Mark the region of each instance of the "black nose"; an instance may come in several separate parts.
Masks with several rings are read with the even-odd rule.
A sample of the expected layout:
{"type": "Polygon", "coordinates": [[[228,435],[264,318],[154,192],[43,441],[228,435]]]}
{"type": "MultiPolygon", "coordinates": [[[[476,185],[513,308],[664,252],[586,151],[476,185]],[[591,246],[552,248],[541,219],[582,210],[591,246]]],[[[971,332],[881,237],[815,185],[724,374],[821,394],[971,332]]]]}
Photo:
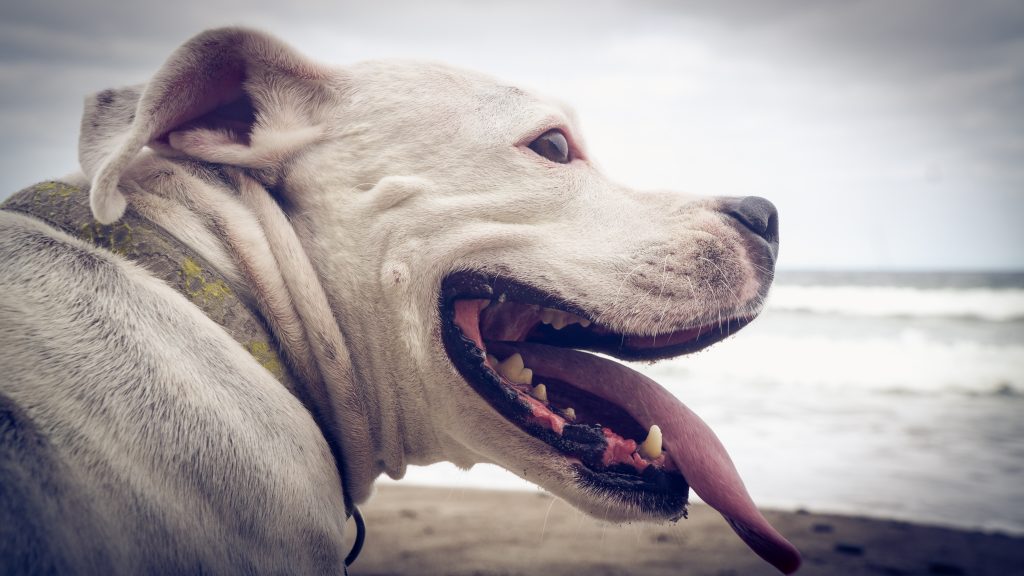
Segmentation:
{"type": "Polygon", "coordinates": [[[769,200],[756,196],[748,196],[740,199],[736,202],[728,213],[741,222],[750,230],[771,244],[776,245],[779,239],[778,226],[778,215],[775,207],[769,200]]]}

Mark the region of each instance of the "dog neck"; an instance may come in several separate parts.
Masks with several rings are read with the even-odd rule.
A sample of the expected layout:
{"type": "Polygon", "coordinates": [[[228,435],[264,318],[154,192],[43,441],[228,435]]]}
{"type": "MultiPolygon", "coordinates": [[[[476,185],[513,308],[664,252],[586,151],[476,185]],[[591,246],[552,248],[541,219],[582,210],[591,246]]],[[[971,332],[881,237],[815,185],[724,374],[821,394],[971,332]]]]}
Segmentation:
{"type": "Polygon", "coordinates": [[[377,409],[383,401],[377,397],[377,387],[360,383],[349,356],[349,349],[317,273],[283,211],[263,184],[239,170],[224,170],[160,161],[161,171],[145,170],[154,176],[136,180],[139,185],[129,194],[130,204],[146,217],[208,257],[214,266],[221,270],[246,304],[260,313],[294,375],[294,387],[288,387],[312,414],[330,446],[342,479],[347,507],[369,498],[374,480],[381,473],[405,469],[401,444],[377,436],[374,431],[397,429],[395,424],[378,420],[398,417],[390,411],[377,409]],[[173,178],[167,178],[166,170],[173,170],[173,178]]]}

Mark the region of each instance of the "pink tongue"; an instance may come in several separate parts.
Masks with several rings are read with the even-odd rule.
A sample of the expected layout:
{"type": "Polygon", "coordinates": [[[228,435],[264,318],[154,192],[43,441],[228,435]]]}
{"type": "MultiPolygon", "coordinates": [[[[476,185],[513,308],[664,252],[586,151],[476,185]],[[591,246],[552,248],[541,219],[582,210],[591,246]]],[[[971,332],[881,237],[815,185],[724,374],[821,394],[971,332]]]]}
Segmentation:
{"type": "Polygon", "coordinates": [[[796,571],[800,564],[800,552],[771,526],[756,508],[724,447],[712,430],[680,401],[651,379],[618,363],[587,353],[536,344],[515,343],[514,348],[522,354],[526,365],[538,374],[565,381],[614,403],[623,408],[643,426],[658,424],[662,430],[664,448],[694,490],[704,501],[722,514],[740,537],[760,556],[787,575],[796,571]],[[579,375],[587,375],[589,379],[581,379],[579,375]]]}

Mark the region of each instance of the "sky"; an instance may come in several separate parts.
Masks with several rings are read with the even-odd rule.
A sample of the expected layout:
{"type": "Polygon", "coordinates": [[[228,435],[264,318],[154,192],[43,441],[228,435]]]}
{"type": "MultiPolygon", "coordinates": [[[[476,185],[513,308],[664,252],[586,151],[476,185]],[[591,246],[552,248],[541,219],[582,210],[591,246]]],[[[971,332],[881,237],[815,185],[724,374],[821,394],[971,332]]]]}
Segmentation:
{"type": "Polygon", "coordinates": [[[337,65],[388,57],[429,59],[475,69],[563,100],[576,108],[592,156],[609,176],[632,187],[714,195],[759,195],[771,199],[780,209],[781,237],[780,269],[1024,269],[1024,1],[890,0],[588,1],[584,2],[455,0],[389,2],[228,0],[27,2],[0,0],[0,198],[37,181],[74,172],[82,100],[87,94],[110,87],[145,82],[179,43],[205,28],[239,23],[269,30],[312,58],[337,65]]]}

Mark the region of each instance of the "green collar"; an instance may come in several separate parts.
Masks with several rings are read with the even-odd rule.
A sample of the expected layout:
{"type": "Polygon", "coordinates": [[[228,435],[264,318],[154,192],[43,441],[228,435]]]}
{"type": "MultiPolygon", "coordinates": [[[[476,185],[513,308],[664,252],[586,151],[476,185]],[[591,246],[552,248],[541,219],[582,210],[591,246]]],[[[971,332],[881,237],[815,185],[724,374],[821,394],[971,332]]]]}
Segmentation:
{"type": "Polygon", "coordinates": [[[296,392],[295,380],[283,359],[261,315],[242,303],[221,274],[203,258],[157,225],[143,217],[130,206],[119,222],[104,226],[92,218],[88,190],[57,181],[49,181],[32,186],[15,194],[1,204],[0,208],[34,217],[72,236],[119,255],[141,266],[185,296],[207,316],[220,325],[264,367],[292,392],[296,392]]]}

